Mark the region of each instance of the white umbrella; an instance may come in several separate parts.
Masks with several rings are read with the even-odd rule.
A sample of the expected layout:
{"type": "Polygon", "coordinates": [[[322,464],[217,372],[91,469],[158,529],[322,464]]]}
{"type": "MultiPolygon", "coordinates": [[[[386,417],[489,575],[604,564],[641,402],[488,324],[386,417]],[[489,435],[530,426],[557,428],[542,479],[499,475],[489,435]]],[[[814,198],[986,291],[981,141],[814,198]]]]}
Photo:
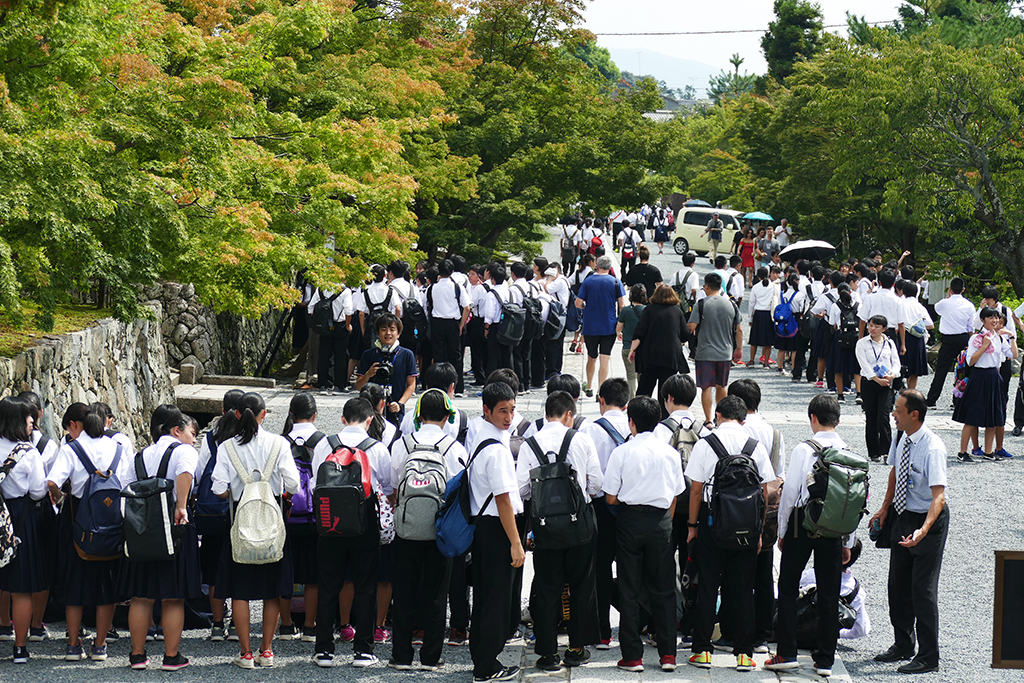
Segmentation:
{"type": "Polygon", "coordinates": [[[801,259],[808,260],[824,260],[830,258],[836,254],[836,247],[824,241],[818,240],[801,240],[783,249],[780,255],[782,260],[793,263],[801,259]]]}

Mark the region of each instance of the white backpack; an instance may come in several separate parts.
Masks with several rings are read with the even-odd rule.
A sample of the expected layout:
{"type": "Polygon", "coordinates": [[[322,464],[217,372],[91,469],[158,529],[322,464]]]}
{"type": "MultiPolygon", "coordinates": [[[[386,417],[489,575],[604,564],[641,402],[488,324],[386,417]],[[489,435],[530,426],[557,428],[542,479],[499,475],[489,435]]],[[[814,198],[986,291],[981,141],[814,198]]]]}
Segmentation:
{"type": "Polygon", "coordinates": [[[394,520],[397,534],[404,540],[427,541],[436,539],[436,516],[442,505],[449,475],[444,457],[456,441],[449,436],[445,436],[435,444],[419,443],[412,434],[402,437],[408,456],[403,473],[403,478],[398,486],[398,502],[394,520]]]}
{"type": "Polygon", "coordinates": [[[281,443],[275,438],[271,453],[262,471],[256,470],[260,480],[256,481],[241,462],[235,449],[232,439],[223,442],[233,466],[244,485],[242,495],[235,510],[230,536],[233,559],[236,563],[254,565],[271,564],[282,560],[286,534],[282,510],[275,498],[269,479],[271,474],[276,470],[281,443]]]}

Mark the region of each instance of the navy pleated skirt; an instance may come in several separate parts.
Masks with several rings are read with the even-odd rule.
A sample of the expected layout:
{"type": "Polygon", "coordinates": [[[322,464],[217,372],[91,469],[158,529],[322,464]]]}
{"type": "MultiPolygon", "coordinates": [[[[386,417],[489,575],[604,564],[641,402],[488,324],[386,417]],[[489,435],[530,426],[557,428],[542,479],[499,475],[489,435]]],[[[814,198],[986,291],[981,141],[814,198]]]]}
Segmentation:
{"type": "Polygon", "coordinates": [[[47,576],[47,565],[46,556],[52,553],[52,546],[43,546],[40,539],[37,508],[36,503],[28,496],[6,499],[7,508],[11,516],[15,534],[21,541],[16,554],[11,563],[0,569],[0,590],[16,593],[35,593],[49,589],[50,585],[47,576]]]}
{"type": "MultiPolygon", "coordinates": [[[[795,351],[797,347],[797,338],[799,335],[799,331],[797,334],[792,337],[781,337],[776,334],[774,337],[774,341],[773,346],[778,349],[784,351],[795,351]]],[[[774,325],[773,327],[773,335],[774,333],[774,325]]]]}
{"type": "Polygon", "coordinates": [[[288,543],[291,549],[292,567],[293,575],[292,579],[293,583],[310,584],[318,583],[317,564],[317,551],[318,535],[314,527],[301,524],[285,523],[288,534],[288,543]]]}
{"type": "Polygon", "coordinates": [[[264,600],[293,595],[293,575],[290,543],[285,542],[283,559],[275,563],[258,565],[240,564],[233,561],[230,540],[227,536],[218,568],[216,583],[216,597],[240,600],[264,600]]]}
{"type": "Polygon", "coordinates": [[[751,322],[751,327],[749,345],[754,347],[775,346],[775,333],[771,311],[767,310],[755,310],[751,322]]]}
{"type": "Polygon", "coordinates": [[[971,371],[966,389],[962,397],[956,402],[952,417],[954,421],[967,425],[979,427],[998,427],[1005,426],[1006,419],[1005,408],[1002,398],[1003,381],[998,368],[982,368],[974,367],[971,371]]]}
{"type": "Polygon", "coordinates": [[[199,559],[202,582],[208,585],[216,585],[217,575],[223,551],[227,543],[227,534],[202,534],[199,550],[199,559]]]}
{"type": "Polygon", "coordinates": [[[126,560],[122,563],[118,584],[118,589],[123,599],[136,598],[143,598],[155,600],[176,599],[193,599],[202,596],[202,582],[199,557],[198,538],[194,524],[181,525],[182,533],[177,553],[174,558],[164,561],[138,562],[126,560]]]}
{"type": "Polygon", "coordinates": [[[827,359],[831,351],[832,341],[834,331],[831,325],[827,323],[825,319],[821,319],[817,328],[814,336],[811,341],[809,354],[810,358],[823,358],[827,359]]]}
{"type": "Polygon", "coordinates": [[[833,340],[831,350],[828,356],[826,372],[830,374],[860,374],[860,366],[856,356],[856,352],[855,348],[851,348],[847,349],[840,346],[838,340],[838,335],[833,335],[833,340]]]}
{"type": "Polygon", "coordinates": [[[89,561],[80,557],[73,544],[73,510],[77,510],[81,500],[68,496],[58,521],[58,566],[56,576],[55,597],[57,601],[67,606],[97,606],[114,604],[120,601],[120,595],[117,589],[117,581],[120,571],[121,559],[104,561],[89,561]]]}
{"type": "Polygon", "coordinates": [[[905,337],[907,351],[901,360],[906,367],[906,376],[923,376],[929,374],[929,366],[927,360],[926,341],[925,337],[917,337],[908,333],[905,337]]]}

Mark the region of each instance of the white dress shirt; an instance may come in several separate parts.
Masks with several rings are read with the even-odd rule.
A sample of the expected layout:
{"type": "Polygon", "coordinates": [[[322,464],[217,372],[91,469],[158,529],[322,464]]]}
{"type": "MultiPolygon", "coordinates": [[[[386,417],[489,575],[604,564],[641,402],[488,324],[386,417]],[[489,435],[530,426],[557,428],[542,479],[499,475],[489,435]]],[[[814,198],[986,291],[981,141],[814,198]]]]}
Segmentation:
{"type": "MultiPolygon", "coordinates": [[[[894,439],[890,447],[887,463],[891,466],[898,468],[907,438],[911,441],[909,478],[907,484],[906,510],[915,513],[926,513],[932,504],[932,494],[931,487],[938,486],[947,487],[947,451],[942,439],[923,425],[919,430],[912,435],[904,433],[899,440],[894,439]]],[[[949,498],[947,490],[946,500],[948,505],[949,498]]],[[[899,484],[897,468],[897,485],[899,484]]]]}
{"type": "MultiPolygon", "coordinates": [[[[581,427],[581,431],[588,435],[594,443],[597,450],[598,457],[602,472],[606,471],[608,461],[612,452],[617,446],[616,442],[601,425],[594,420],[585,422],[581,427]]],[[[624,411],[617,409],[610,409],[601,415],[626,441],[631,435],[628,417],[624,411]]]]}
{"type": "MultiPolygon", "coordinates": [[[[1017,339],[1016,326],[1013,319],[1013,312],[1006,306],[997,302],[995,309],[1005,316],[1007,321],[1004,330],[1011,332],[1012,338],[1017,339]]],[[[980,315],[984,305],[976,310],[974,318],[974,330],[982,330],[983,324],[980,315]]]]}
{"type": "MultiPolygon", "coordinates": [[[[516,473],[520,494],[523,499],[529,499],[532,494],[530,479],[530,472],[541,465],[540,461],[530,444],[530,440],[536,440],[541,452],[548,456],[550,462],[554,462],[554,456],[548,454],[558,454],[568,429],[564,425],[556,421],[547,421],[540,431],[523,444],[516,465],[516,473]]],[[[592,497],[601,495],[603,476],[595,444],[587,434],[577,431],[570,442],[565,461],[571,464],[576,473],[578,483],[588,504],[592,497]]]]}
{"type": "MultiPolygon", "coordinates": [[[[32,447],[21,453],[19,460],[0,485],[4,498],[11,499],[22,497],[28,495],[33,500],[40,500],[45,496],[47,491],[46,478],[43,466],[42,457],[35,447],[32,447]]],[[[0,438],[0,463],[1,465],[19,443],[5,438],[0,438]]]]}
{"type": "Polygon", "coordinates": [[[668,510],[677,496],[685,490],[685,482],[678,451],[655,437],[653,432],[641,432],[612,452],[607,463],[603,485],[604,493],[616,496],[619,502],[628,505],[645,505],[668,510]]]}
{"type": "Polygon", "coordinates": [[[449,277],[440,277],[437,282],[429,288],[427,300],[432,307],[429,314],[433,318],[452,320],[461,320],[464,308],[472,303],[468,292],[460,286],[457,287],[455,282],[449,277]]]}
{"type": "Polygon", "coordinates": [[[1007,356],[1007,351],[1011,344],[1002,335],[994,332],[985,331],[974,335],[970,338],[967,348],[968,363],[972,355],[982,347],[983,341],[986,336],[990,337],[992,342],[981,355],[973,367],[980,368],[999,368],[1007,356]]]}
{"type": "Polygon", "coordinates": [[[939,332],[944,335],[966,334],[974,331],[973,319],[975,314],[974,305],[960,294],[953,294],[936,303],[934,307],[936,312],[940,317],[939,324],[939,332]]]}
{"type": "MultiPolygon", "coordinates": [[[[677,424],[681,425],[685,428],[691,428],[696,427],[699,436],[705,436],[711,432],[698,423],[696,423],[696,418],[691,411],[685,410],[676,410],[671,413],[668,418],[677,424]]],[[[656,438],[667,444],[671,445],[671,442],[674,432],[659,421],[653,432],[656,438]]]]}
{"type": "MultiPolygon", "coordinates": [[[[685,473],[690,480],[703,483],[703,498],[705,502],[710,502],[713,489],[713,479],[716,465],[719,459],[707,440],[703,438],[694,445],[685,473]]],[[[727,453],[740,453],[750,436],[741,423],[729,421],[722,424],[712,432],[718,436],[727,453]]],[[[762,444],[758,443],[751,456],[760,474],[762,483],[767,483],[776,479],[776,473],[772,468],[769,456],[762,444]]]]}
{"type": "Polygon", "coordinates": [[[761,281],[757,281],[751,289],[751,295],[749,303],[750,310],[759,311],[773,311],[776,304],[776,289],[771,283],[764,285],[761,281]]]}
{"type": "MultiPolygon", "coordinates": [[[[805,506],[809,500],[808,479],[812,467],[818,458],[813,448],[805,442],[801,442],[793,448],[786,477],[786,484],[783,488],[779,506],[778,523],[778,538],[785,538],[793,510],[805,506]]],[[[811,437],[823,447],[834,447],[838,449],[846,449],[847,445],[834,430],[817,432],[811,437]]]]}
{"type": "MultiPolygon", "coordinates": [[[[478,433],[481,443],[488,439],[496,439],[499,443],[490,445],[482,449],[474,457],[470,451],[471,463],[467,466],[471,490],[470,513],[474,515],[481,514],[481,509],[488,496],[496,497],[508,493],[514,514],[521,514],[524,509],[516,476],[515,464],[509,445],[510,431],[500,430],[491,423],[486,421],[479,428],[478,433]]],[[[497,506],[493,498],[482,512],[484,516],[499,517],[497,506]]]]}
{"type": "MultiPolygon", "coordinates": [[[[369,284],[364,289],[353,296],[356,309],[364,313],[370,313],[366,301],[367,294],[372,304],[376,305],[381,303],[387,298],[388,292],[391,288],[388,283],[382,281],[369,284]]],[[[390,301],[385,312],[396,314],[400,306],[401,298],[398,293],[392,290],[392,293],[390,301]]]]}
{"type": "MultiPolygon", "coordinates": [[[[49,439],[43,450],[40,453],[42,460],[44,471],[48,471],[59,450],[61,443],[56,439],[49,439]]],[[[30,440],[33,446],[37,447],[43,436],[40,430],[36,429],[32,432],[30,440]]]]}
{"type": "MultiPolygon", "coordinates": [[[[347,287],[332,303],[332,321],[339,322],[346,320],[346,316],[350,316],[356,311],[351,291],[347,287]]],[[[330,291],[323,291],[319,289],[314,289],[307,306],[307,311],[311,316],[316,304],[323,299],[329,299],[335,294],[330,291]]]]}
{"type": "Polygon", "coordinates": [[[699,276],[694,268],[685,268],[678,270],[669,284],[674,287],[682,285],[685,296],[689,298],[696,296],[695,291],[699,289],[699,276]]]}
{"type": "Polygon", "coordinates": [[[839,300],[838,292],[831,288],[822,292],[815,302],[810,311],[814,315],[818,315],[828,312],[829,308],[839,300]]]}
{"type": "Polygon", "coordinates": [[[888,329],[895,329],[901,324],[906,324],[905,317],[905,310],[900,299],[891,289],[881,288],[868,297],[860,308],[858,314],[861,320],[867,322],[872,316],[881,315],[885,317],[888,329]]]}
{"type": "MultiPolygon", "coordinates": [[[[196,468],[199,456],[197,450],[192,446],[181,442],[171,435],[164,435],[155,443],[145,448],[142,452],[145,473],[151,477],[155,477],[158,473],[160,463],[167,449],[173,447],[168,463],[168,468],[166,474],[167,479],[176,480],[179,475],[186,473],[195,477],[196,468]]],[[[125,486],[137,480],[133,455],[131,467],[127,468],[120,483],[125,486]]],[[[176,502],[177,486],[171,491],[176,502]]]]}
{"type": "MultiPolygon", "coordinates": [[[[100,471],[107,471],[113,462],[118,445],[122,446],[121,458],[115,473],[119,479],[124,475],[126,467],[133,466],[132,460],[134,453],[112,438],[104,435],[94,439],[84,432],[75,441],[79,443],[93,465],[100,471]]],[[[82,496],[86,482],[88,481],[92,472],[87,472],[70,445],[65,443],[61,447],[46,477],[60,488],[69,478],[71,482],[72,495],[78,498],[82,496]]]]}
{"type": "Polygon", "coordinates": [[[873,370],[877,366],[884,367],[888,374],[899,374],[901,365],[899,353],[894,342],[888,337],[883,335],[881,341],[876,343],[868,335],[859,339],[855,347],[856,357],[860,366],[860,372],[863,381],[868,381],[879,375],[873,370]]]}
{"type": "Polygon", "coordinates": [[[289,443],[283,436],[271,433],[260,427],[253,439],[245,444],[241,444],[237,436],[223,443],[218,447],[217,460],[213,471],[211,491],[218,496],[230,489],[232,499],[236,501],[240,499],[245,485],[232,464],[227,445],[232,442],[240,462],[251,474],[255,470],[263,470],[267,463],[275,443],[279,445],[279,450],[276,467],[272,473],[263,472],[263,476],[267,476],[272,489],[278,495],[282,490],[292,493],[297,492],[300,485],[300,477],[292,456],[289,443]]]}
{"type": "MultiPolygon", "coordinates": [[[[454,421],[445,421],[441,429],[443,433],[450,436],[454,439],[458,439],[459,427],[461,423],[461,411],[453,406],[455,412],[454,421]]],[[[411,434],[415,431],[415,410],[407,410],[403,416],[399,429],[402,436],[411,434]]],[[[467,423],[467,443],[468,441],[468,421],[467,423]]]]}
{"type": "MultiPolygon", "coordinates": [[[[743,425],[749,436],[758,440],[765,449],[771,461],[775,430],[763,417],[759,412],[747,413],[747,415],[743,425]]],[[[783,477],[786,471],[785,462],[786,462],[784,437],[779,430],[778,457],[778,462],[772,464],[777,477],[783,477]]]]}
{"type": "Polygon", "coordinates": [[[560,303],[563,307],[567,307],[569,299],[570,289],[568,280],[564,276],[559,275],[546,285],[547,293],[560,303]]]}
{"type": "MultiPolygon", "coordinates": [[[[445,479],[450,479],[459,472],[463,470],[468,458],[465,448],[452,437],[447,435],[438,426],[430,424],[424,424],[421,429],[409,436],[418,444],[425,445],[439,445],[447,471],[445,479]]],[[[393,488],[399,486],[404,477],[405,466],[409,458],[409,453],[406,447],[405,438],[397,439],[391,449],[390,479],[393,488]]]]}
{"type": "MultiPolygon", "coordinates": [[[[393,492],[391,474],[391,455],[388,450],[381,442],[375,440],[369,448],[364,449],[371,469],[371,482],[374,488],[385,495],[389,495],[393,492]]],[[[342,445],[351,448],[355,448],[370,436],[359,426],[347,425],[336,435],[342,445]]],[[[315,446],[312,466],[314,475],[318,472],[320,467],[332,451],[328,438],[324,438],[315,446]]]]}
{"type": "Polygon", "coordinates": [[[514,297],[510,292],[507,284],[503,283],[499,285],[492,285],[490,291],[482,298],[480,307],[484,321],[488,324],[495,324],[501,320],[501,304],[498,303],[498,298],[503,303],[508,303],[514,301],[514,297]]]}

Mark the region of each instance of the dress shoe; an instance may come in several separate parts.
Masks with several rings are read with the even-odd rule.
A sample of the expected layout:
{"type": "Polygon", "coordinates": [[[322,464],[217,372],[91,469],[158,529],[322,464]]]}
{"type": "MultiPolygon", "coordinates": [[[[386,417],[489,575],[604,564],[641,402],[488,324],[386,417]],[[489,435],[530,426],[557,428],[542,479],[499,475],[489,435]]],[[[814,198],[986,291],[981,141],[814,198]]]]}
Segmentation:
{"type": "Polygon", "coordinates": [[[901,673],[911,674],[915,674],[933,672],[938,670],[938,664],[928,664],[915,659],[908,663],[897,668],[897,671],[901,673]]]}
{"type": "Polygon", "coordinates": [[[895,644],[886,651],[874,657],[874,661],[881,662],[892,662],[912,659],[914,655],[914,651],[906,651],[899,649],[895,644]]]}

